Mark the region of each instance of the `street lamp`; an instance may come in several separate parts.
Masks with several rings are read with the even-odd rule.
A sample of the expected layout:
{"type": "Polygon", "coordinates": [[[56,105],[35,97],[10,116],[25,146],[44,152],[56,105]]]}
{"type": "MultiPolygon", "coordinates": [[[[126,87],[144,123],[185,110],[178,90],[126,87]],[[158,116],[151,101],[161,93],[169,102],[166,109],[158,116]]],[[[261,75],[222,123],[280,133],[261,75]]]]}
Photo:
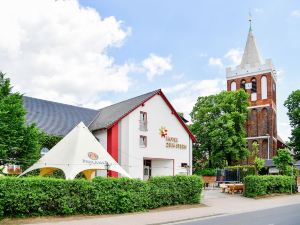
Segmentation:
{"type": "Polygon", "coordinates": [[[108,171],[111,165],[106,161],[105,164],[105,168],[107,172],[106,174],[108,178],[108,171]]]}
{"type": "Polygon", "coordinates": [[[191,166],[187,165],[185,167],[187,171],[187,175],[190,175],[190,167],[191,166]]]}
{"type": "Polygon", "coordinates": [[[290,189],[290,193],[292,196],[293,190],[293,175],[294,175],[293,171],[294,167],[293,168],[293,163],[291,163],[291,176],[290,189]]]}
{"type": "Polygon", "coordinates": [[[270,157],[270,135],[267,133],[266,135],[268,139],[268,146],[267,151],[268,149],[268,154],[267,158],[269,161],[270,157]]]}

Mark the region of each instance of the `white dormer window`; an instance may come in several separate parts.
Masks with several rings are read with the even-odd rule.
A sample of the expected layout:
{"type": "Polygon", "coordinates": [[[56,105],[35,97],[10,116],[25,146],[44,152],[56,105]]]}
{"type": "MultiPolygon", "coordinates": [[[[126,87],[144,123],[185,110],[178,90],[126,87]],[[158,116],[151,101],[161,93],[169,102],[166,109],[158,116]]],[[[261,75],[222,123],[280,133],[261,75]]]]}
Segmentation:
{"type": "Polygon", "coordinates": [[[140,120],[139,129],[142,131],[147,131],[147,114],[146,112],[142,112],[141,110],[140,115],[140,120]]]}
{"type": "Polygon", "coordinates": [[[140,147],[147,147],[147,136],[140,135],[140,144],[139,142],[140,147]]]}

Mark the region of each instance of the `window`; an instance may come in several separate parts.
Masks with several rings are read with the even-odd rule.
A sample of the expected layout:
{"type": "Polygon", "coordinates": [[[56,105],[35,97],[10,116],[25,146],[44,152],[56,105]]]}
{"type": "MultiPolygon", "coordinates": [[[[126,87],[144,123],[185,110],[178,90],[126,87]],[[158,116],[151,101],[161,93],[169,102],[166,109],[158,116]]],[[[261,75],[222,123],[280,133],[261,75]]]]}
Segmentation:
{"type": "Polygon", "coordinates": [[[187,167],[187,163],[181,163],[181,166],[182,168],[186,168],[187,167]]]}
{"type": "Polygon", "coordinates": [[[246,81],[244,80],[242,80],[240,84],[240,88],[244,89],[245,90],[246,81]]]}
{"type": "Polygon", "coordinates": [[[142,112],[141,110],[140,115],[140,125],[139,127],[141,131],[147,131],[147,114],[146,112],[142,112]]]}
{"type": "Polygon", "coordinates": [[[236,91],[236,82],[234,81],[232,82],[231,83],[231,91],[236,91]]]}
{"type": "Polygon", "coordinates": [[[147,136],[140,135],[140,147],[147,147],[147,136]]]}
{"type": "Polygon", "coordinates": [[[253,77],[251,81],[252,85],[251,90],[252,93],[256,93],[257,91],[257,85],[256,87],[257,82],[256,84],[256,79],[254,78],[253,77]]]}
{"type": "Polygon", "coordinates": [[[251,101],[256,101],[257,99],[257,83],[255,78],[252,78],[251,83],[251,101]]]}
{"type": "Polygon", "coordinates": [[[262,99],[267,99],[267,90],[268,92],[267,87],[267,78],[266,76],[262,76],[261,81],[261,95],[262,99]]]}

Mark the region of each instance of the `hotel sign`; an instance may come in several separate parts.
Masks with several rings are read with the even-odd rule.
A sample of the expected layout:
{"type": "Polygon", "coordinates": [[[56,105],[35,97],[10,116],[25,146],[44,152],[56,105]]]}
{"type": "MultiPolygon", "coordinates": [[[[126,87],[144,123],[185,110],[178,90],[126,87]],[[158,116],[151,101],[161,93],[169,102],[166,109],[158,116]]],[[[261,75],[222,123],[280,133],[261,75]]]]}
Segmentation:
{"type": "Polygon", "coordinates": [[[101,164],[105,165],[107,163],[104,161],[98,161],[99,157],[98,154],[97,154],[94,152],[88,152],[87,155],[89,159],[82,159],[82,163],[86,164],[101,165],[101,164]]]}
{"type": "Polygon", "coordinates": [[[177,137],[171,137],[167,135],[168,130],[164,127],[162,127],[159,129],[161,137],[166,139],[165,140],[166,148],[184,149],[188,148],[187,147],[187,145],[179,143],[179,141],[177,137]]]}

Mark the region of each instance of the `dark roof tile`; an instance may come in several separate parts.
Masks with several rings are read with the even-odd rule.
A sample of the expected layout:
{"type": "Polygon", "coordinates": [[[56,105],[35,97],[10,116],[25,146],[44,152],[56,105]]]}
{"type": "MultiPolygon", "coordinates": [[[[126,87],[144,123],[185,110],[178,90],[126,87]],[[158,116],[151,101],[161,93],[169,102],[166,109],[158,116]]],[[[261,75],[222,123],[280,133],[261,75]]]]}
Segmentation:
{"type": "Polygon", "coordinates": [[[100,109],[96,119],[90,124],[89,129],[92,131],[104,128],[107,128],[115,122],[123,117],[143,103],[156,94],[160,92],[160,90],[156,90],[151,92],[123,101],[107,107],[100,109]]]}
{"type": "Polygon", "coordinates": [[[27,124],[35,123],[40,129],[49,134],[63,136],[67,134],[71,130],[80,122],[84,122],[87,126],[91,123],[98,113],[100,111],[91,109],[69,105],[30,97],[24,96],[23,99],[23,103],[27,112],[26,117],[27,124]]]}

